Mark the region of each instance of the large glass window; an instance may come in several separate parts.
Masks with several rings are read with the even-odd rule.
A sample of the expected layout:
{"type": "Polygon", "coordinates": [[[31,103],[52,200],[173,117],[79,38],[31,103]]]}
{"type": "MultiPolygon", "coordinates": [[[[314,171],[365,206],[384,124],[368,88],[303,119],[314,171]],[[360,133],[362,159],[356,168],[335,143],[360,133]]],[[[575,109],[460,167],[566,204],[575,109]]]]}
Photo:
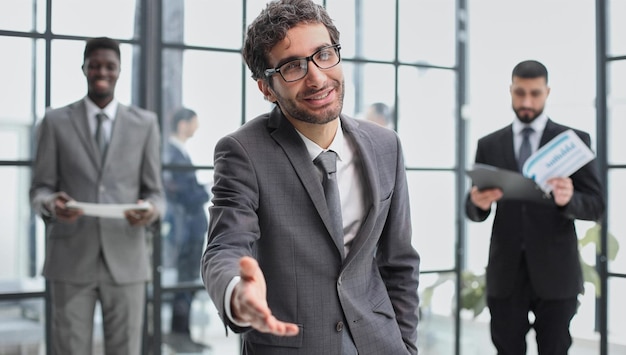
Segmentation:
{"type": "Polygon", "coordinates": [[[626,328],[619,315],[624,313],[624,306],[618,301],[626,296],[626,223],[619,211],[623,211],[625,207],[623,198],[626,194],[626,145],[619,132],[626,129],[624,118],[626,114],[626,85],[622,79],[626,73],[626,45],[619,39],[626,30],[626,24],[622,21],[618,13],[626,10],[626,2],[612,0],[602,3],[605,4],[607,38],[606,45],[606,54],[598,57],[603,59],[599,65],[605,65],[606,73],[606,111],[607,163],[608,167],[607,188],[608,207],[607,218],[607,244],[606,257],[608,261],[608,270],[609,274],[607,300],[600,305],[606,305],[608,317],[608,354],[626,353],[626,341],[618,335],[626,333],[626,328]]]}
{"type": "MultiPolygon", "coordinates": [[[[53,33],[59,35],[79,35],[87,37],[94,37],[107,36],[113,38],[129,39],[134,37],[136,25],[136,7],[142,2],[138,1],[116,0],[108,0],[106,5],[97,6],[87,1],[63,0],[55,0],[51,2],[53,7],[51,22],[51,28],[53,33]],[[114,20],[114,26],[111,25],[114,20]]],[[[77,60],[83,58],[80,55],[77,60]]]]}
{"type": "Polygon", "coordinates": [[[457,144],[456,135],[456,74],[453,70],[432,69],[404,66],[400,66],[399,71],[398,116],[398,130],[404,146],[407,166],[425,168],[453,168],[456,163],[455,149],[457,144]]]}
{"type": "Polygon", "coordinates": [[[45,26],[46,0],[33,0],[31,1],[3,1],[0,5],[0,30],[5,30],[25,32],[34,31],[43,32],[45,26]]]}
{"type": "MultiPolygon", "coordinates": [[[[608,243],[610,259],[609,308],[619,314],[619,299],[624,293],[626,230],[621,217],[626,147],[620,146],[626,111],[624,45],[618,34],[624,33],[623,1],[608,0],[607,132],[596,132],[596,93],[594,0],[568,4],[568,16],[560,16],[564,2],[536,0],[515,5],[496,1],[469,2],[466,12],[464,0],[397,0],[392,2],[356,0],[315,0],[327,7],[340,32],[346,89],[344,113],[360,119],[368,119],[373,106],[384,107],[391,120],[386,126],[397,131],[403,143],[412,207],[414,245],[422,256],[420,293],[434,291],[432,301],[421,308],[420,351],[425,354],[454,354],[458,345],[462,354],[493,352],[488,331],[489,314],[485,310],[475,318],[471,310],[461,309],[461,339],[456,339],[456,281],[466,286],[480,284],[486,264],[492,217],[481,224],[458,220],[458,206],[464,202],[457,185],[465,167],[458,162],[472,162],[478,138],[512,121],[508,88],[512,66],[520,60],[532,58],[546,62],[550,73],[551,93],[547,110],[553,120],[585,130],[592,134],[592,149],[603,136],[608,146],[608,231],[618,243],[608,243]],[[457,246],[464,245],[465,263],[458,265],[457,246]],[[467,132],[466,146],[459,148],[459,133],[467,132]],[[459,29],[459,22],[470,24],[466,32],[459,29]],[[550,26],[558,15],[559,26],[550,26]],[[463,269],[460,281],[454,272],[463,269]],[[459,49],[467,45],[467,57],[459,49]],[[457,95],[466,89],[466,98],[457,95]],[[458,115],[462,108],[464,122],[458,115]]],[[[0,351],[42,351],[45,325],[43,306],[45,285],[40,276],[44,258],[44,225],[29,208],[28,191],[36,125],[49,107],[59,107],[81,99],[86,93],[85,79],[81,69],[85,37],[108,36],[122,41],[122,69],[115,96],[124,104],[139,104],[158,113],[162,132],[164,175],[188,174],[209,195],[212,182],[213,147],[219,139],[273,106],[263,98],[239,54],[247,25],[257,16],[268,0],[229,1],[165,0],[159,2],[114,0],[95,9],[91,3],[72,0],[8,0],[0,2],[0,45],[12,50],[0,60],[0,95],[4,101],[0,108],[0,182],[6,195],[0,205],[1,244],[0,261],[0,328],[12,331],[0,334],[0,351]],[[183,144],[190,160],[182,165],[168,159],[166,146],[174,133],[172,117],[181,106],[196,111],[199,127],[183,144]],[[25,335],[24,342],[13,334],[25,335]]],[[[171,244],[171,222],[163,221],[159,243],[163,255],[156,267],[159,285],[150,285],[150,297],[161,291],[162,304],[155,304],[147,322],[156,324],[156,314],[160,315],[160,332],[148,326],[149,335],[171,334],[177,293],[193,292],[190,321],[192,338],[220,354],[239,354],[239,336],[225,337],[222,323],[197,274],[192,280],[180,279],[172,258],[179,250],[171,244]]],[[[597,284],[586,281],[580,309],[572,324],[575,349],[597,349],[597,284]]],[[[624,351],[618,335],[624,332],[613,315],[608,322],[612,352],[624,351]]],[[[581,258],[593,268],[596,262],[595,244],[581,247],[581,258]]],[[[596,225],[592,222],[576,222],[581,238],[596,225]]],[[[173,349],[164,336],[163,353],[173,349]]],[[[205,218],[210,201],[201,203],[205,218]]]]}
{"type": "Polygon", "coordinates": [[[626,114],[626,83],[620,79],[626,77],[626,60],[609,62],[607,68],[608,78],[607,82],[608,126],[608,135],[609,141],[616,143],[608,145],[608,160],[609,164],[626,164],[626,146],[620,143],[624,141],[620,133],[626,131],[626,121],[624,118],[626,114]]]}
{"type": "Polygon", "coordinates": [[[13,55],[6,56],[0,68],[0,75],[4,84],[0,85],[0,95],[5,103],[0,111],[0,134],[4,143],[0,155],[0,160],[26,160],[30,158],[31,146],[31,125],[33,121],[32,112],[37,103],[37,99],[42,91],[38,76],[35,69],[40,68],[37,53],[41,49],[37,41],[28,38],[8,37],[0,37],[0,45],[13,50],[13,55]]]}
{"type": "Polygon", "coordinates": [[[607,19],[606,19],[608,34],[607,39],[608,41],[607,45],[608,55],[613,56],[622,56],[626,55],[626,43],[619,39],[623,36],[619,35],[623,33],[626,27],[619,14],[626,12],[626,2],[619,0],[610,0],[606,2],[606,9],[607,19]]]}

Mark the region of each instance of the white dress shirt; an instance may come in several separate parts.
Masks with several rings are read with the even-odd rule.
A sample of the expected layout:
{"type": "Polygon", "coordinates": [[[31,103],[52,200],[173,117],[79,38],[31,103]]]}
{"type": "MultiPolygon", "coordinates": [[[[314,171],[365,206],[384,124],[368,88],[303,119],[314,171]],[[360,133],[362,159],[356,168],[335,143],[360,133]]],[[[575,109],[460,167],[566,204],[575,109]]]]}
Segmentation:
{"type": "Polygon", "coordinates": [[[522,123],[519,119],[515,118],[512,124],[513,136],[514,147],[515,151],[515,156],[519,158],[519,153],[523,138],[522,130],[527,127],[531,127],[534,131],[529,137],[531,148],[531,152],[534,152],[538,150],[540,142],[540,139],[542,135],[549,117],[545,113],[542,113],[535,119],[529,124],[522,123]]]}
{"type": "Polygon", "coordinates": [[[102,124],[102,128],[104,131],[104,135],[108,143],[111,139],[112,129],[116,114],[118,106],[118,101],[114,99],[105,107],[101,109],[88,97],[86,95],[84,99],[86,106],[88,122],[90,130],[92,137],[95,137],[95,133],[97,128],[97,120],[96,115],[100,113],[104,113],[108,118],[102,124]]]}

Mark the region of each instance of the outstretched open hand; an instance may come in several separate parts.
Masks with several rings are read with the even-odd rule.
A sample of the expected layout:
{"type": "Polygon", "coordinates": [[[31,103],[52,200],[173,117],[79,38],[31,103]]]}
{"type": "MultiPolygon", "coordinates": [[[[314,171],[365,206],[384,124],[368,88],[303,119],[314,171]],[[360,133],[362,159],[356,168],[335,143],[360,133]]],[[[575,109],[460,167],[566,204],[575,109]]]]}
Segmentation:
{"type": "Polygon", "coordinates": [[[232,315],[236,320],[248,323],[255,329],[261,332],[268,333],[279,336],[293,336],[298,334],[299,330],[298,325],[280,321],[273,316],[268,306],[266,298],[266,284],[264,276],[256,260],[250,257],[243,257],[240,261],[240,275],[241,279],[234,289],[232,294],[231,303],[231,309],[232,315]]]}

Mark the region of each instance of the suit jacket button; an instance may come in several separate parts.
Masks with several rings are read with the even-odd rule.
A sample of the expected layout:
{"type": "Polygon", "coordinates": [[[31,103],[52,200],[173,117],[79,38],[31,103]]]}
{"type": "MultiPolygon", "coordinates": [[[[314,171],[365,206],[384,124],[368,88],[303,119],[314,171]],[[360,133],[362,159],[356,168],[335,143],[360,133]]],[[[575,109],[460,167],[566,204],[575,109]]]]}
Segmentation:
{"type": "Polygon", "coordinates": [[[342,321],[341,321],[336,324],[336,330],[337,332],[341,332],[343,329],[344,324],[343,323],[342,321]]]}

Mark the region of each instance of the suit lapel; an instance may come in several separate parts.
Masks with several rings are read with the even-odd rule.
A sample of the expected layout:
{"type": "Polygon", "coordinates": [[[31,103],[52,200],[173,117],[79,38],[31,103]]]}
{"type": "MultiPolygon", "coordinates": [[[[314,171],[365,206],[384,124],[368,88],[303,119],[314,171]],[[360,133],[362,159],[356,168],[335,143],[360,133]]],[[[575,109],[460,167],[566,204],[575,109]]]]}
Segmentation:
{"type": "Polygon", "coordinates": [[[129,129],[127,120],[129,119],[127,107],[119,103],[115,118],[113,122],[111,133],[106,155],[102,164],[103,167],[116,156],[123,153],[123,151],[118,151],[125,149],[123,142],[127,142],[131,141],[125,136],[130,135],[132,138],[132,132],[129,132],[129,129]]]}
{"type": "Polygon", "coordinates": [[[539,147],[543,146],[551,140],[557,135],[561,132],[558,127],[554,122],[549,119],[548,119],[545,126],[544,131],[540,140],[539,147]]]}
{"type": "Polygon", "coordinates": [[[515,154],[515,149],[513,133],[512,124],[508,126],[503,131],[503,140],[509,147],[509,149],[506,149],[504,153],[504,168],[514,171],[518,171],[518,167],[517,158],[515,154]]]}
{"type": "Polygon", "coordinates": [[[371,237],[375,222],[375,217],[379,208],[379,201],[373,196],[380,196],[379,189],[380,185],[378,172],[380,168],[378,160],[376,156],[371,137],[358,128],[358,121],[350,119],[342,115],[342,126],[344,130],[345,137],[353,142],[360,165],[357,169],[363,179],[365,217],[357,233],[350,246],[350,251],[347,256],[344,265],[347,265],[359,252],[367,240],[371,237]]]}
{"type": "MultiPolygon", "coordinates": [[[[283,116],[279,109],[275,108],[271,113],[269,118],[268,125],[270,129],[275,129],[270,134],[274,139],[282,148],[287,158],[301,181],[326,227],[329,232],[332,231],[330,214],[327,206],[318,170],[314,165],[302,140],[295,129],[283,116]]],[[[333,236],[333,240],[340,255],[343,255],[343,244],[342,239],[333,236]]]]}
{"type": "Polygon", "coordinates": [[[82,100],[71,105],[70,118],[77,132],[79,139],[96,167],[99,168],[101,164],[100,154],[94,138],[91,133],[90,127],[89,127],[86,107],[84,101],[82,100]]]}

